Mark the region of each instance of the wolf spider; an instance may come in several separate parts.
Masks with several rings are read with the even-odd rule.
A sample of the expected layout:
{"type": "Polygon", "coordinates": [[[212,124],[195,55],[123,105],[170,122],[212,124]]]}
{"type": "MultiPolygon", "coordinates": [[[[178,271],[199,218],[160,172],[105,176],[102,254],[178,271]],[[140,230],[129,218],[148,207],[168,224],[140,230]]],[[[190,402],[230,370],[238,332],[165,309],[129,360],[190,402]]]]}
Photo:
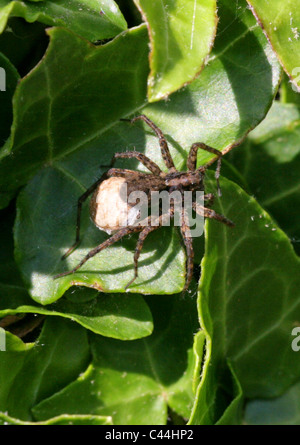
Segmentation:
{"type": "MultiPolygon", "coordinates": [[[[102,183],[110,178],[123,178],[131,190],[140,190],[146,192],[149,198],[151,191],[159,191],[166,190],[170,192],[179,190],[183,197],[184,191],[204,191],[204,176],[209,164],[196,168],[197,152],[199,148],[216,155],[218,162],[215,176],[217,181],[219,196],[220,192],[219,181],[222,153],[206,144],[196,142],[191,146],[187,160],[187,172],[180,172],[176,169],[168,147],[167,141],[161,130],[145,115],[139,115],[131,120],[127,119],[121,119],[133,123],[141,119],[154,131],[158,138],[163,160],[168,170],[168,173],[162,171],[159,166],[145,155],[139,152],[133,151],[122,152],[114,154],[109,170],[102,175],[95,183],[91,185],[83,195],[78,199],[77,210],[76,238],[74,243],[63,256],[62,259],[66,258],[78,245],[80,240],[80,225],[82,203],[93,193],[91,201],[91,214],[93,221],[97,225],[95,218],[97,197],[102,183]],[[145,166],[151,173],[145,173],[124,169],[113,168],[114,161],[121,158],[135,158],[145,166]]],[[[145,240],[148,235],[162,225],[163,215],[159,215],[158,225],[150,225],[151,214],[146,225],[128,225],[117,230],[112,236],[90,251],[72,270],[58,274],[54,278],[62,277],[74,273],[86,263],[89,259],[129,234],[140,232],[134,255],[134,278],[127,284],[126,289],[134,282],[138,275],[138,260],[145,240]]],[[[188,289],[193,273],[193,264],[194,252],[189,227],[185,218],[182,218],[180,229],[187,255],[186,266],[186,279],[183,291],[188,289]]],[[[193,201],[192,206],[195,212],[204,217],[214,219],[232,227],[234,223],[222,215],[193,201]]],[[[204,200],[211,203],[214,197],[212,194],[204,195],[204,200]]],[[[171,206],[169,211],[170,217],[175,217],[171,206]]]]}

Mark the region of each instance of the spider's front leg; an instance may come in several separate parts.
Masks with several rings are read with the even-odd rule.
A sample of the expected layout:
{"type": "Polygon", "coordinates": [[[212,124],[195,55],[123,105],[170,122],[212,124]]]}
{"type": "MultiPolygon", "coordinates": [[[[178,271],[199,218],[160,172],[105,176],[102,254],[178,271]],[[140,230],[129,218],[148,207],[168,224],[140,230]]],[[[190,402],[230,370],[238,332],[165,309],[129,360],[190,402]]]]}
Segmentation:
{"type": "MultiPolygon", "coordinates": [[[[132,124],[136,122],[138,120],[142,120],[154,131],[157,136],[158,137],[161,150],[162,157],[167,168],[168,168],[169,172],[174,171],[176,171],[175,165],[169,150],[167,141],[163,133],[147,116],[143,115],[139,115],[130,120],[132,124]]],[[[129,119],[122,119],[120,120],[126,121],[129,119]]]]}
{"type": "Polygon", "coordinates": [[[134,256],[134,276],[128,283],[125,287],[125,290],[127,290],[131,284],[135,281],[138,276],[138,262],[143,246],[145,240],[149,234],[158,228],[159,227],[147,226],[140,232],[139,238],[136,245],[134,256]]]}
{"type": "MultiPolygon", "coordinates": [[[[217,182],[218,196],[221,196],[221,190],[219,182],[221,166],[222,158],[222,153],[216,149],[207,145],[203,143],[195,143],[191,146],[187,161],[187,166],[188,170],[193,171],[197,170],[196,169],[197,159],[197,153],[199,148],[210,153],[214,154],[218,157],[217,166],[215,174],[215,177],[217,182]]],[[[209,165],[205,165],[198,168],[199,171],[204,172],[208,166],[209,165]]]]}
{"type": "Polygon", "coordinates": [[[209,194],[205,194],[203,197],[203,200],[206,201],[207,201],[207,204],[205,205],[213,205],[214,200],[215,198],[214,194],[210,193],[209,194]]]}
{"type": "Polygon", "coordinates": [[[174,209],[172,205],[168,214],[160,215],[155,221],[155,226],[153,223],[151,216],[147,218],[147,223],[141,231],[138,241],[136,245],[134,256],[134,276],[130,282],[126,285],[125,290],[133,283],[138,276],[138,262],[143,246],[145,240],[150,233],[156,230],[164,224],[164,218],[173,217],[174,213],[174,209]]]}
{"type": "Polygon", "coordinates": [[[116,160],[121,158],[126,159],[130,159],[134,158],[138,160],[140,162],[152,173],[159,176],[162,172],[158,165],[145,155],[142,153],[134,151],[129,151],[125,152],[121,152],[115,153],[113,157],[110,166],[112,168],[116,160]]]}
{"type": "Polygon", "coordinates": [[[125,236],[132,233],[138,232],[142,230],[142,226],[129,226],[121,229],[109,238],[93,249],[88,252],[88,253],[72,270],[58,274],[54,278],[54,279],[62,277],[74,273],[86,263],[89,259],[93,257],[100,252],[113,244],[118,241],[125,236]]]}
{"type": "Polygon", "coordinates": [[[233,222],[224,216],[215,212],[213,209],[209,209],[201,205],[196,202],[193,202],[193,208],[196,212],[198,215],[203,216],[206,218],[214,219],[225,224],[226,225],[230,227],[234,227],[235,225],[233,222]]]}
{"type": "Polygon", "coordinates": [[[189,219],[187,213],[183,207],[182,212],[182,216],[180,229],[184,244],[185,244],[187,258],[186,263],[186,278],[185,285],[183,291],[184,292],[187,290],[191,282],[193,276],[194,262],[193,264],[194,258],[194,253],[191,234],[190,228],[190,224],[189,219]]]}
{"type": "Polygon", "coordinates": [[[77,210],[76,229],[76,233],[75,242],[62,257],[61,259],[63,260],[69,256],[75,249],[78,245],[80,241],[80,234],[81,218],[81,214],[82,206],[83,204],[86,200],[96,189],[103,181],[107,179],[107,172],[102,175],[100,179],[99,179],[87,189],[85,193],[80,196],[77,202],[77,210]]]}

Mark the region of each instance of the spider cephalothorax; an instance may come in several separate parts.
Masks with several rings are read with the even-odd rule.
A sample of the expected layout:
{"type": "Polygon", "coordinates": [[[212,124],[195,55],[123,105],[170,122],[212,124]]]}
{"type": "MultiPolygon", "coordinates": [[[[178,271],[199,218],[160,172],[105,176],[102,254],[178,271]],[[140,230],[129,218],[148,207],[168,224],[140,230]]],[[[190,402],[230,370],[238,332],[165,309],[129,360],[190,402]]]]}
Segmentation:
{"type": "MultiPolygon", "coordinates": [[[[110,169],[85,192],[78,200],[76,238],[74,245],[67,251],[63,258],[67,257],[76,247],[79,243],[80,235],[80,222],[82,203],[93,193],[90,206],[92,221],[101,229],[112,235],[105,241],[93,249],[83,258],[79,264],[70,271],[59,274],[55,278],[61,277],[76,272],[87,260],[127,235],[138,232],[139,236],[134,255],[134,278],[126,285],[127,289],[138,276],[138,260],[145,240],[148,234],[162,226],[166,214],[160,213],[154,225],[150,216],[142,221],[137,221],[138,215],[134,211],[134,207],[127,204],[127,198],[134,191],[144,192],[149,199],[152,192],[160,192],[164,190],[170,192],[179,191],[183,197],[186,191],[195,192],[204,190],[204,177],[208,165],[201,166],[196,169],[197,153],[199,147],[217,156],[218,163],[216,171],[217,186],[220,193],[219,180],[222,153],[217,150],[202,143],[194,143],[191,147],[187,161],[187,172],[178,172],[171,157],[166,139],[160,129],[148,118],[143,114],[132,119],[131,123],[141,119],[151,127],[158,137],[162,156],[168,172],[163,172],[158,165],[143,154],[135,151],[129,151],[114,154],[110,169]],[[120,158],[135,158],[145,166],[151,173],[145,173],[124,169],[113,168],[114,161],[120,158]],[[123,184],[126,184],[126,196],[121,197],[123,184]],[[126,224],[123,223],[126,215],[126,224]]],[[[185,291],[192,280],[194,254],[191,233],[185,213],[181,220],[180,229],[187,255],[185,291]]],[[[217,220],[229,226],[234,225],[230,220],[193,200],[192,208],[198,215],[217,220]]],[[[167,216],[174,218],[174,206],[170,205],[167,216]]],[[[213,194],[204,195],[204,201],[212,202],[213,194]]]]}

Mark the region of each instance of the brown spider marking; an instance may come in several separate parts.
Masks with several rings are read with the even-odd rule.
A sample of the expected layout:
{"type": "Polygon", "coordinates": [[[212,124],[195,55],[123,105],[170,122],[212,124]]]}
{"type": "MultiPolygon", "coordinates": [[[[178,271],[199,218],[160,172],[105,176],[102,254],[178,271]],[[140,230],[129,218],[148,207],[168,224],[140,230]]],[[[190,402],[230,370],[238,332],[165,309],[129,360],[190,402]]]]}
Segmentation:
{"type": "MultiPolygon", "coordinates": [[[[129,121],[133,123],[142,119],[158,136],[162,157],[169,172],[163,172],[158,165],[142,153],[134,151],[115,153],[111,162],[111,168],[106,172],[78,199],[77,210],[76,238],[74,243],[62,257],[64,260],[78,246],[80,239],[80,226],[82,203],[93,193],[90,206],[91,216],[96,226],[97,202],[97,197],[102,184],[111,177],[124,178],[128,188],[128,196],[133,191],[139,190],[145,192],[149,198],[151,192],[166,190],[170,192],[178,189],[183,196],[184,191],[204,191],[204,179],[206,170],[211,163],[196,168],[197,154],[199,148],[217,156],[217,167],[215,176],[217,181],[219,197],[221,193],[219,183],[222,153],[217,150],[202,143],[195,143],[191,146],[187,161],[188,172],[180,172],[176,169],[168,147],[167,141],[161,130],[145,115],[140,115],[129,121]],[[113,168],[114,162],[119,158],[136,159],[146,167],[151,173],[143,173],[126,169],[113,168]]],[[[80,268],[91,258],[127,235],[140,232],[134,255],[134,276],[124,289],[127,289],[138,276],[138,261],[145,240],[149,234],[163,225],[163,215],[159,215],[158,225],[151,225],[151,216],[148,217],[147,224],[131,225],[120,228],[109,238],[91,250],[72,270],[58,274],[54,278],[62,277],[74,273],[80,268]]],[[[187,290],[192,279],[193,273],[193,263],[194,253],[191,234],[186,213],[184,213],[180,229],[187,255],[186,266],[186,281],[183,291],[187,290]]],[[[193,209],[198,215],[217,220],[233,228],[234,223],[222,215],[218,214],[213,210],[193,202],[193,209]]],[[[204,200],[211,204],[214,198],[213,194],[204,195],[204,200]]],[[[174,210],[171,205],[169,212],[170,218],[174,217],[174,210]]],[[[121,119],[127,121],[129,119],[121,119]]]]}

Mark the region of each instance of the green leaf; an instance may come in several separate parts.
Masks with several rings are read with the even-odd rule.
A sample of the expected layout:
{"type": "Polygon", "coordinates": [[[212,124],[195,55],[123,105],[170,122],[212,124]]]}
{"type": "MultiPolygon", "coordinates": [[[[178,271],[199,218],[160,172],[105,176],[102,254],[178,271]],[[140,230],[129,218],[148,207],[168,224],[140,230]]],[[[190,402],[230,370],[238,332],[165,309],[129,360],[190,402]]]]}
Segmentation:
{"type": "Polygon", "coordinates": [[[0,52],[0,145],[2,145],[8,137],[10,133],[10,128],[12,121],[13,116],[12,113],[12,98],[19,79],[19,75],[16,69],[4,55],[0,52]]]}
{"type": "Polygon", "coordinates": [[[293,82],[296,88],[298,87],[300,92],[300,12],[298,3],[292,0],[285,0],[284,4],[281,0],[272,0],[271,6],[267,0],[247,0],[251,9],[272,45],[283,67],[293,82]]]}
{"type": "Polygon", "coordinates": [[[298,378],[300,367],[300,356],[291,349],[291,333],[295,322],[298,318],[300,302],[299,282],[300,260],[295,254],[286,235],[281,231],[257,202],[236,185],[224,179],[221,184],[223,195],[214,208],[235,222],[236,226],[232,229],[212,221],[207,221],[205,255],[202,262],[202,273],[200,282],[199,305],[200,323],[206,334],[206,357],[198,394],[191,419],[191,424],[215,423],[221,416],[218,395],[218,387],[223,382],[228,359],[246,397],[273,397],[282,393],[298,378]]]}
{"type": "Polygon", "coordinates": [[[193,339],[193,334],[198,327],[195,300],[190,298],[182,299],[181,295],[169,297],[150,296],[147,300],[152,310],[156,329],[150,337],[132,342],[122,342],[93,335],[91,341],[93,356],[93,361],[83,375],[60,392],[42,402],[33,409],[36,420],[41,421],[62,413],[112,416],[114,424],[121,425],[158,425],[165,424],[167,420],[167,406],[183,417],[188,417],[193,399],[192,383],[195,360],[192,349],[193,339]],[[176,341],[174,344],[174,333],[176,333],[176,341]]]}
{"type": "Polygon", "coordinates": [[[202,369],[201,370],[202,364],[205,345],[205,334],[203,330],[199,330],[195,335],[194,337],[194,341],[193,348],[195,360],[194,374],[193,383],[193,392],[196,393],[198,386],[202,369]]]}
{"type": "Polygon", "coordinates": [[[112,425],[111,419],[110,417],[85,415],[62,415],[48,420],[44,422],[30,422],[22,421],[18,419],[11,417],[3,413],[0,413],[0,425],[32,425],[30,426],[39,425],[112,425]]]}
{"type": "Polygon", "coordinates": [[[87,39],[93,41],[114,37],[127,28],[126,22],[117,5],[113,0],[101,0],[101,2],[90,0],[72,0],[72,2],[65,0],[53,1],[55,0],[45,0],[42,2],[29,2],[4,0],[0,0],[0,34],[6,28],[8,17],[21,17],[30,22],[39,21],[47,25],[54,26],[62,26],[67,28],[87,39]]]}
{"type": "Polygon", "coordinates": [[[280,90],[280,102],[283,103],[293,103],[297,105],[299,108],[300,104],[300,92],[294,91],[296,89],[290,80],[287,75],[284,75],[281,85],[280,90]]]}
{"type": "Polygon", "coordinates": [[[246,405],[244,423],[251,425],[300,425],[300,384],[297,383],[281,396],[274,399],[259,399],[251,401],[246,405]]]}
{"type": "Polygon", "coordinates": [[[8,208],[0,211],[0,243],[1,247],[0,252],[0,261],[1,265],[0,272],[0,283],[3,285],[14,285],[12,286],[23,288],[23,283],[19,272],[14,259],[14,255],[13,230],[13,226],[15,215],[15,211],[13,211],[11,206],[8,208]]]}
{"type": "Polygon", "coordinates": [[[235,374],[229,361],[228,366],[230,370],[230,378],[231,380],[225,389],[226,393],[228,390],[228,385],[230,389],[230,395],[232,398],[221,417],[216,423],[218,425],[240,425],[242,421],[242,416],[244,409],[244,403],[243,392],[239,381],[235,374]]]}
{"type": "Polygon", "coordinates": [[[18,338],[7,332],[6,351],[0,353],[2,357],[0,363],[0,380],[1,384],[0,403],[0,410],[11,416],[22,420],[31,421],[32,417],[30,411],[32,406],[47,397],[58,391],[71,381],[75,379],[86,366],[89,358],[89,348],[86,331],[77,324],[69,321],[50,317],[45,323],[38,340],[35,344],[24,345],[18,338]]]}
{"type": "Polygon", "coordinates": [[[251,191],[265,209],[271,213],[281,227],[290,237],[295,249],[299,254],[300,228],[299,216],[300,210],[300,188],[299,184],[300,152],[299,146],[300,128],[300,113],[298,107],[292,104],[282,104],[275,102],[266,119],[250,134],[248,139],[243,145],[233,152],[230,159],[245,178],[251,191]]]}
{"type": "Polygon", "coordinates": [[[153,328],[152,317],[148,307],[141,296],[137,295],[109,295],[82,288],[70,289],[64,297],[55,304],[49,305],[46,307],[33,303],[25,290],[11,286],[0,285],[0,318],[8,315],[29,313],[63,317],[75,321],[84,327],[98,334],[122,340],[132,340],[150,335],[153,328]]]}
{"type": "Polygon", "coordinates": [[[177,1],[171,0],[164,0],[160,2],[155,2],[147,0],[134,0],[147,24],[151,44],[150,61],[151,72],[148,81],[148,97],[150,102],[160,100],[193,80],[200,72],[204,66],[205,60],[211,49],[215,37],[217,21],[215,0],[181,0],[177,1]]]}

